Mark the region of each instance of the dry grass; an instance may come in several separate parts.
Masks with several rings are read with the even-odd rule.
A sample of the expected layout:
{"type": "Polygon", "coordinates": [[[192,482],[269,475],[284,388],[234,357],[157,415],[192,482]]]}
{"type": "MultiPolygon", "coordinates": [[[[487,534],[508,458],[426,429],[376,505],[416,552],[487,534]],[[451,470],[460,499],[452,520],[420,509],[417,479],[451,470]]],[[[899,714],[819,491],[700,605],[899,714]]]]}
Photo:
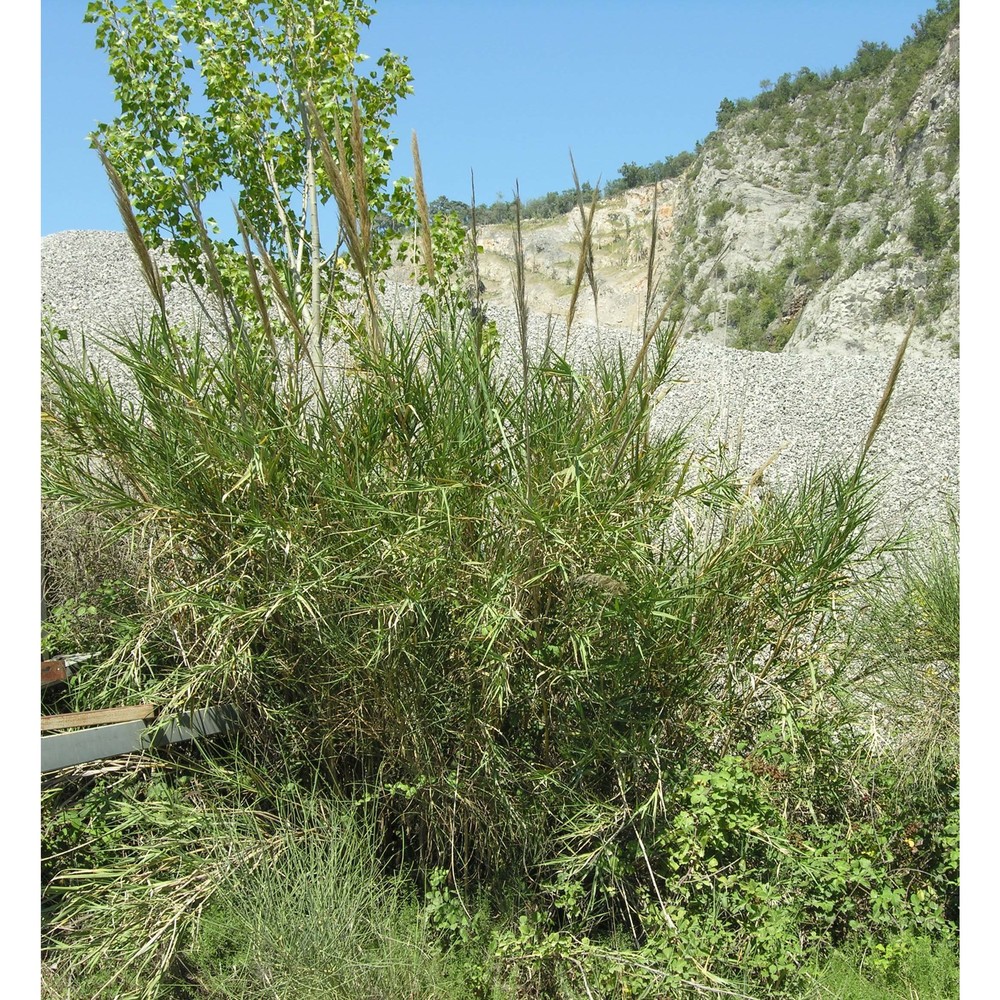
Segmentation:
{"type": "Polygon", "coordinates": [[[92,512],[75,510],[53,501],[44,501],[41,513],[41,561],[42,597],[46,606],[51,609],[83,594],[94,591],[108,581],[141,579],[145,571],[145,555],[138,536],[120,536],[110,531],[107,520],[92,512]]]}

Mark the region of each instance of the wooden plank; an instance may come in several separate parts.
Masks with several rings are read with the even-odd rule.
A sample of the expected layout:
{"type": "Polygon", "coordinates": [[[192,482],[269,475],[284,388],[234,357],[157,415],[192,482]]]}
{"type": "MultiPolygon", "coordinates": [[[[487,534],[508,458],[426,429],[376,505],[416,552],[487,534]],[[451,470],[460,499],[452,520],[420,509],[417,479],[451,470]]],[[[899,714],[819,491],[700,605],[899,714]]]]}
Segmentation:
{"type": "Polygon", "coordinates": [[[181,713],[172,721],[162,726],[149,726],[143,719],[90,728],[68,733],[57,733],[41,737],[41,769],[43,773],[87,762],[141,751],[203,736],[210,736],[236,726],[240,720],[239,711],[232,706],[215,706],[188,713],[181,713]]]}
{"type": "Polygon", "coordinates": [[[47,716],[42,716],[40,721],[42,732],[94,726],[150,719],[155,715],[155,706],[151,704],[141,704],[141,705],[47,716]]]}

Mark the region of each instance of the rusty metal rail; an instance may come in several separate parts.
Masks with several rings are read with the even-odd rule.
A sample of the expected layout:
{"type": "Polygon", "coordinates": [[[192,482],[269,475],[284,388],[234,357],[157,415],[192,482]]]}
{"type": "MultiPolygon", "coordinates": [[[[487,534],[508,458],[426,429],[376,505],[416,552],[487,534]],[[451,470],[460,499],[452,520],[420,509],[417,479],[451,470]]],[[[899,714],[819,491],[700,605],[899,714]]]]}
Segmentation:
{"type": "Polygon", "coordinates": [[[70,671],[64,659],[41,660],[41,687],[46,687],[58,683],[66,682],[69,679],[70,671]]]}
{"type": "Polygon", "coordinates": [[[41,687],[44,688],[59,683],[67,683],[78,664],[94,658],[95,654],[91,653],[67,655],[62,657],[41,660],[41,687]]]}

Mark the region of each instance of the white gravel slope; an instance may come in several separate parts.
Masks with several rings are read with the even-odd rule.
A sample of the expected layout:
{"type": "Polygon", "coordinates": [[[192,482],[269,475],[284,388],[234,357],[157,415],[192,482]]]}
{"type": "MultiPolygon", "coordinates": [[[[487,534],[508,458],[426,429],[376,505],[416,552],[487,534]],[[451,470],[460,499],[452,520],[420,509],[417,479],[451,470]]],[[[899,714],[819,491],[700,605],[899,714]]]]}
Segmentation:
{"type": "MultiPolygon", "coordinates": [[[[701,445],[724,439],[744,471],[751,471],[781,451],[766,473],[770,483],[789,483],[811,462],[856,456],[881,396],[893,359],[874,355],[842,356],[745,352],[688,340],[677,349],[677,382],[656,411],[658,426],[669,427],[691,419],[695,438],[701,445]]],[[[943,522],[948,502],[959,503],[959,360],[914,358],[906,358],[887,416],[870,453],[871,471],[885,477],[881,522],[887,530],[906,523],[916,528],[943,522]]],[[[120,233],[71,231],[43,237],[41,251],[43,316],[74,334],[92,335],[108,329],[132,329],[152,307],[127,237],[120,233]]],[[[576,325],[573,332],[574,353],[582,357],[599,344],[608,345],[619,339],[635,345],[635,332],[576,325]]],[[[175,319],[194,321],[198,305],[183,288],[171,292],[168,301],[175,319]]],[[[490,306],[489,313],[506,339],[516,338],[513,308],[490,306]]],[[[531,317],[531,339],[536,346],[544,340],[547,318],[531,317]]],[[[404,308],[413,299],[409,289],[396,288],[404,308]]]]}

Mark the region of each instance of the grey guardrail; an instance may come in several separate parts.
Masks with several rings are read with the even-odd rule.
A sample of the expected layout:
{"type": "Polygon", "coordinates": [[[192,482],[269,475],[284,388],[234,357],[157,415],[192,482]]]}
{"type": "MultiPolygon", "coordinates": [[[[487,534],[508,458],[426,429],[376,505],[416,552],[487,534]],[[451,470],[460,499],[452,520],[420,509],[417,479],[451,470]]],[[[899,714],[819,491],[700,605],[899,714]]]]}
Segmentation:
{"type": "Polygon", "coordinates": [[[182,712],[168,722],[129,721],[41,737],[41,773],[101,759],[122,755],[216,734],[232,728],[239,723],[241,717],[238,709],[233,706],[214,706],[190,712],[182,712]]]}

